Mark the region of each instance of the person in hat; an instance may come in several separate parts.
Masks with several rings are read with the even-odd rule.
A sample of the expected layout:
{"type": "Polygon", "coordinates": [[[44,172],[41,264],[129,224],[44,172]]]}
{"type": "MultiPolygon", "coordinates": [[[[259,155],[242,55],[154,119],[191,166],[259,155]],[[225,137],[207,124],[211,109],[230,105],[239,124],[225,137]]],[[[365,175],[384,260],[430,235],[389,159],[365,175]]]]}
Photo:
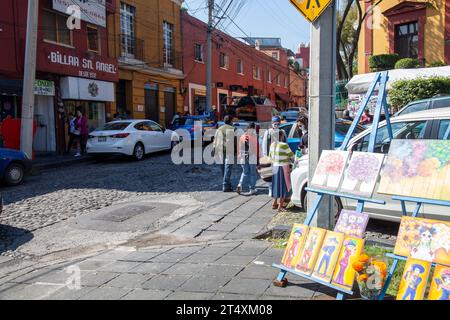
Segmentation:
{"type": "Polygon", "coordinates": [[[263,158],[268,156],[270,151],[270,147],[272,143],[272,141],[277,139],[278,135],[279,128],[281,123],[281,118],[278,116],[273,116],[272,119],[272,127],[264,133],[262,145],[262,154],[263,158]]]}

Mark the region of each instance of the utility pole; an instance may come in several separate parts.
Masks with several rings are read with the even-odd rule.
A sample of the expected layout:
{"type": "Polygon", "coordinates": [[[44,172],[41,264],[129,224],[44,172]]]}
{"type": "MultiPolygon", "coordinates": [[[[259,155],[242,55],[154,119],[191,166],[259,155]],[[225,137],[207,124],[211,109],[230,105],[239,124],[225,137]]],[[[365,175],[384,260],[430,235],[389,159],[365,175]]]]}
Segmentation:
{"type": "MultiPolygon", "coordinates": [[[[336,61],[336,11],[337,1],[334,1],[311,26],[311,43],[310,66],[311,70],[309,94],[309,163],[309,178],[311,182],[321,154],[323,150],[334,150],[335,120],[335,93],[336,61]]],[[[322,201],[314,222],[318,226],[330,230],[334,224],[333,200],[330,196],[326,196],[322,201]]],[[[316,197],[315,193],[308,193],[308,207],[311,207],[316,197]]]]}
{"type": "Polygon", "coordinates": [[[37,40],[37,31],[39,0],[28,0],[28,8],[27,27],[26,40],[25,61],[23,86],[22,109],[21,132],[21,149],[31,160],[32,156],[34,108],[35,96],[34,92],[35,90],[36,62],[37,40]]]}
{"type": "Polygon", "coordinates": [[[212,107],[212,37],[213,25],[214,21],[213,20],[214,0],[208,0],[208,18],[207,41],[207,50],[206,67],[207,71],[206,78],[206,111],[211,113],[212,107]]]}

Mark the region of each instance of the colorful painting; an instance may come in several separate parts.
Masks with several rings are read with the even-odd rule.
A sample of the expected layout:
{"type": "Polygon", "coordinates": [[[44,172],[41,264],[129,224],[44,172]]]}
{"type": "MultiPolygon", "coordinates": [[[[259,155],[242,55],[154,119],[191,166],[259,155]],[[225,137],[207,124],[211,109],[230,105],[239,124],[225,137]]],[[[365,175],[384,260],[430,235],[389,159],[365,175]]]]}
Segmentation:
{"type": "Polygon", "coordinates": [[[329,190],[332,191],[337,191],[341,182],[344,170],[348,160],[349,152],[345,151],[336,151],[324,150],[321,156],[313,178],[311,182],[311,186],[316,188],[329,190]]]}
{"type": "Polygon", "coordinates": [[[304,247],[303,247],[299,256],[295,270],[307,275],[311,275],[313,269],[321,248],[323,240],[327,232],[327,230],[315,227],[310,227],[308,234],[306,238],[304,247]]]}
{"type": "Polygon", "coordinates": [[[307,226],[299,224],[294,224],[286,249],[283,256],[281,264],[286,267],[292,269],[295,265],[307,234],[308,228],[307,226]]]}
{"type": "Polygon", "coordinates": [[[326,282],[330,282],[336,265],[337,260],[339,256],[340,250],[344,241],[344,234],[331,231],[327,231],[316,263],[314,269],[312,276],[313,277],[326,282]]]}
{"type": "Polygon", "coordinates": [[[450,300],[450,268],[445,266],[437,265],[431,281],[430,292],[429,290],[428,300],[442,300],[446,301],[450,300]]]}
{"type": "Polygon", "coordinates": [[[450,140],[394,140],[391,145],[389,154],[385,165],[382,171],[380,185],[377,193],[393,195],[441,200],[450,200],[450,140]]]}
{"type": "Polygon", "coordinates": [[[397,300],[423,300],[432,263],[416,259],[409,258],[406,262],[405,268],[402,277],[398,291],[397,300]]]}
{"type": "Polygon", "coordinates": [[[343,233],[348,236],[353,236],[359,238],[363,238],[369,219],[369,215],[366,213],[359,213],[355,211],[344,210],[342,210],[337,223],[335,227],[334,231],[343,233]]]}
{"type": "Polygon", "coordinates": [[[353,262],[357,261],[363,249],[364,245],[364,240],[355,237],[351,237],[347,236],[344,241],[338,260],[336,268],[334,272],[332,283],[336,285],[352,289],[356,274],[355,270],[352,267],[353,262]]]}
{"type": "Polygon", "coordinates": [[[444,265],[450,265],[450,222],[426,219],[407,217],[403,217],[400,226],[394,253],[398,255],[433,262],[444,265]]]}
{"type": "Polygon", "coordinates": [[[370,198],[373,194],[380,172],[384,159],[384,154],[380,154],[363,152],[353,152],[352,157],[346,170],[345,169],[344,179],[341,185],[340,191],[342,192],[370,198]]]}

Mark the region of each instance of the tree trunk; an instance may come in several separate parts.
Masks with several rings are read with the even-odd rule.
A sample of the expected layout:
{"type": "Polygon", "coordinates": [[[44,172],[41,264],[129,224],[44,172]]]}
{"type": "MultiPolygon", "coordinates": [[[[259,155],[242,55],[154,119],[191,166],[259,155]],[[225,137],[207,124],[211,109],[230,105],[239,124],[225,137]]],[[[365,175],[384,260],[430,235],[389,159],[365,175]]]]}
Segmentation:
{"type": "MultiPolygon", "coordinates": [[[[342,18],[338,23],[336,35],[337,42],[336,53],[336,58],[338,78],[339,80],[348,79],[348,73],[346,72],[346,68],[342,57],[340,52],[342,31],[345,21],[347,18],[349,12],[354,1],[355,0],[348,0],[342,16],[342,18]]],[[[345,50],[344,47],[343,50],[345,50]]]]}

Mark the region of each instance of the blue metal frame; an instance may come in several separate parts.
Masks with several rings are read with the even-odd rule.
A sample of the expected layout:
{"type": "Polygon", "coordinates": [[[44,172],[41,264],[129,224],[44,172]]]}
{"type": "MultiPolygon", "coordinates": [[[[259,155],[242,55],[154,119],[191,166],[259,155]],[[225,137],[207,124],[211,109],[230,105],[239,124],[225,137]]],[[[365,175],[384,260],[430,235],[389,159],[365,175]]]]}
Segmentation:
{"type": "MultiPolygon", "coordinates": [[[[378,83],[380,83],[380,87],[373,124],[368,152],[373,152],[379,125],[381,112],[382,107],[385,112],[388,129],[391,140],[393,136],[390,122],[389,113],[386,102],[386,84],[389,78],[388,72],[385,72],[376,74],[373,82],[369,89],[357,114],[339,150],[346,150],[352,137],[372,95],[378,83]]],[[[306,191],[317,193],[317,197],[315,199],[312,207],[304,223],[305,225],[310,226],[314,217],[316,214],[322,200],[326,196],[335,196],[359,201],[357,202],[356,212],[362,213],[366,202],[381,204],[385,205],[385,201],[352,195],[313,188],[306,188],[306,191]]],[[[287,272],[300,276],[304,278],[323,285],[338,291],[336,300],[343,300],[344,294],[353,295],[353,292],[344,288],[328,283],[319,280],[305,275],[296,271],[274,263],[272,266],[280,270],[276,280],[280,282],[285,279],[287,272]]]]}
{"type": "MultiPolygon", "coordinates": [[[[411,216],[413,218],[417,217],[423,204],[430,204],[450,207],[450,201],[435,200],[429,199],[409,197],[399,196],[393,196],[392,199],[396,200],[401,202],[402,212],[403,216],[407,216],[408,214],[406,207],[406,202],[416,203],[416,206],[411,216]]],[[[388,274],[386,281],[381,294],[380,295],[379,300],[383,300],[385,296],[393,275],[400,260],[406,261],[407,257],[397,255],[388,253],[386,256],[393,259],[393,262],[388,274]]],[[[434,262],[432,265],[433,266],[437,265],[434,262]]]]}

